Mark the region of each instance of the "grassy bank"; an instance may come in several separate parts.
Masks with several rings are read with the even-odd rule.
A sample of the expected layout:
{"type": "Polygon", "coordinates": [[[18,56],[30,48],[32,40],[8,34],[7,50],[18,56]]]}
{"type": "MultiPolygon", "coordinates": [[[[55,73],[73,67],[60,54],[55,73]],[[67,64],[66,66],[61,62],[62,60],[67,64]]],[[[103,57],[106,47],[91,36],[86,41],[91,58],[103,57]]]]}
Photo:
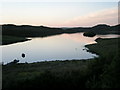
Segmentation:
{"type": "Polygon", "coordinates": [[[98,42],[96,44],[86,45],[85,47],[89,48],[89,52],[95,53],[99,55],[99,57],[94,59],[92,63],[92,64],[89,65],[89,67],[91,74],[91,80],[90,78],[88,86],[91,88],[120,88],[120,66],[119,68],[120,64],[120,51],[119,47],[120,43],[120,38],[111,38],[113,39],[109,38],[111,39],[99,39],[95,40],[98,42]]]}
{"type": "Polygon", "coordinates": [[[87,51],[94,53],[95,53],[101,56],[105,57],[109,56],[114,57],[112,56],[116,55],[119,51],[118,52],[119,48],[120,41],[119,43],[120,39],[120,38],[105,38],[107,39],[98,38],[97,40],[96,38],[96,42],[98,43],[87,45],[84,46],[86,47],[90,50],[87,51]]]}
{"type": "Polygon", "coordinates": [[[15,64],[3,65],[3,90],[5,89],[9,90],[10,89],[27,89],[31,88],[36,89],[34,88],[44,89],[48,88],[49,89],[59,89],[84,88],[119,88],[120,86],[120,61],[119,52],[120,52],[117,46],[119,45],[118,41],[120,41],[120,38],[115,38],[117,39],[98,39],[97,41],[98,43],[97,44],[87,45],[86,46],[91,52],[99,54],[99,57],[97,58],[87,60],[83,60],[61,61],[56,61],[42,62],[28,64],[28,63],[21,64],[23,63],[15,64]]]}
{"type": "Polygon", "coordinates": [[[23,64],[9,65],[3,66],[3,88],[6,89],[17,89],[34,88],[44,88],[42,89],[51,88],[49,89],[56,88],[54,89],[61,88],[70,88],[85,87],[84,84],[87,78],[87,74],[86,72],[87,66],[89,62],[87,61],[76,61],[72,60],[74,61],[58,61],[44,62],[28,64],[23,64]]]}
{"type": "Polygon", "coordinates": [[[21,37],[11,36],[3,35],[2,38],[2,45],[13,44],[13,43],[22,42],[29,40],[29,39],[24,38],[26,37],[21,37]]]}

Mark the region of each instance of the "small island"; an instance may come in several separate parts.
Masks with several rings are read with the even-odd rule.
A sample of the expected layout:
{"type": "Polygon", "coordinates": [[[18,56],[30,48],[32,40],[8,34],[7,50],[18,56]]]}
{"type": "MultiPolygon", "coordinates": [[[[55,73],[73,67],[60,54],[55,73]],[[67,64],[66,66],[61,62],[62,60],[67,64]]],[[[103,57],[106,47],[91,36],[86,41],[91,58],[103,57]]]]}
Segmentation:
{"type": "Polygon", "coordinates": [[[96,34],[94,32],[90,31],[88,32],[84,32],[83,35],[89,37],[94,37],[96,34]]]}

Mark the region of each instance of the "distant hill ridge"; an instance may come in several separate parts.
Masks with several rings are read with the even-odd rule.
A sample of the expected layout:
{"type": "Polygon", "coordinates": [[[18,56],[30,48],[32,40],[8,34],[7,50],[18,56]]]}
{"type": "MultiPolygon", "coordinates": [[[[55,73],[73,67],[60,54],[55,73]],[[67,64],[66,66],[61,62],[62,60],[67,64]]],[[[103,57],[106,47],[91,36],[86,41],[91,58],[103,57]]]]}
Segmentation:
{"type": "MultiPolygon", "coordinates": [[[[27,25],[21,25],[9,24],[2,24],[4,25],[0,25],[1,26],[18,26],[31,27],[45,27],[46,29],[47,26],[40,25],[40,26],[27,25]]],[[[105,24],[100,24],[93,26],[94,27],[114,27],[106,24],[105,24]]],[[[91,27],[71,27],[72,28],[93,28],[91,27]]],[[[118,25],[113,25],[116,26],[120,26],[120,24],[116,24],[118,25]]],[[[66,28],[70,28],[70,27],[66,27],[66,28]]],[[[48,28],[50,28],[49,26],[48,28]]]]}
{"type": "Polygon", "coordinates": [[[120,24],[114,26],[110,26],[105,24],[101,24],[91,27],[80,27],[66,28],[67,29],[62,28],[50,27],[44,26],[40,26],[24,25],[19,25],[9,24],[0,25],[2,26],[2,35],[16,36],[25,37],[43,37],[47,36],[60,34],[67,33],[72,33],[85,32],[92,31],[97,34],[120,34],[120,24]]]}

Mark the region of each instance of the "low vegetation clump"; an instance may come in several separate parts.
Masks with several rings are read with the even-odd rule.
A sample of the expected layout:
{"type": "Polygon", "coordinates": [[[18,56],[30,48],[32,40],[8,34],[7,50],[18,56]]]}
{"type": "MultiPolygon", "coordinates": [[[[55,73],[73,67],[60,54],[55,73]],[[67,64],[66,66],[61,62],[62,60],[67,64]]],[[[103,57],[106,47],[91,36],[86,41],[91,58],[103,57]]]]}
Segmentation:
{"type": "Polygon", "coordinates": [[[88,32],[84,32],[83,35],[89,37],[94,37],[96,34],[94,32],[90,31],[88,32]]]}

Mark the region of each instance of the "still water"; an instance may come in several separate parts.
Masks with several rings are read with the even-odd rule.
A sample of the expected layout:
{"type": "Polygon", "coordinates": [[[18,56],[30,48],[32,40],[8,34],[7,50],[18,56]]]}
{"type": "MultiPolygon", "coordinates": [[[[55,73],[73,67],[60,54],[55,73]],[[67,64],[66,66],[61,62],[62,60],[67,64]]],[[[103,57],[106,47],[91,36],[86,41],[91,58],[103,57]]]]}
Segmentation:
{"type": "Polygon", "coordinates": [[[52,36],[48,37],[40,38],[31,38],[32,40],[24,42],[17,43],[13,44],[0,46],[2,49],[2,61],[5,64],[12,61],[16,59],[23,63],[26,62],[30,63],[35,62],[46,61],[63,60],[81,59],[85,59],[92,58],[96,57],[97,55],[88,52],[87,51],[82,49],[85,49],[84,45],[89,44],[95,43],[95,41],[94,40],[99,37],[110,38],[118,37],[118,35],[100,35],[93,37],[85,37],[84,38],[83,33],[76,33],[74,34],[65,34],[52,36]],[[24,53],[25,53],[26,57],[24,58],[22,58],[21,54],[24,53]]]}

